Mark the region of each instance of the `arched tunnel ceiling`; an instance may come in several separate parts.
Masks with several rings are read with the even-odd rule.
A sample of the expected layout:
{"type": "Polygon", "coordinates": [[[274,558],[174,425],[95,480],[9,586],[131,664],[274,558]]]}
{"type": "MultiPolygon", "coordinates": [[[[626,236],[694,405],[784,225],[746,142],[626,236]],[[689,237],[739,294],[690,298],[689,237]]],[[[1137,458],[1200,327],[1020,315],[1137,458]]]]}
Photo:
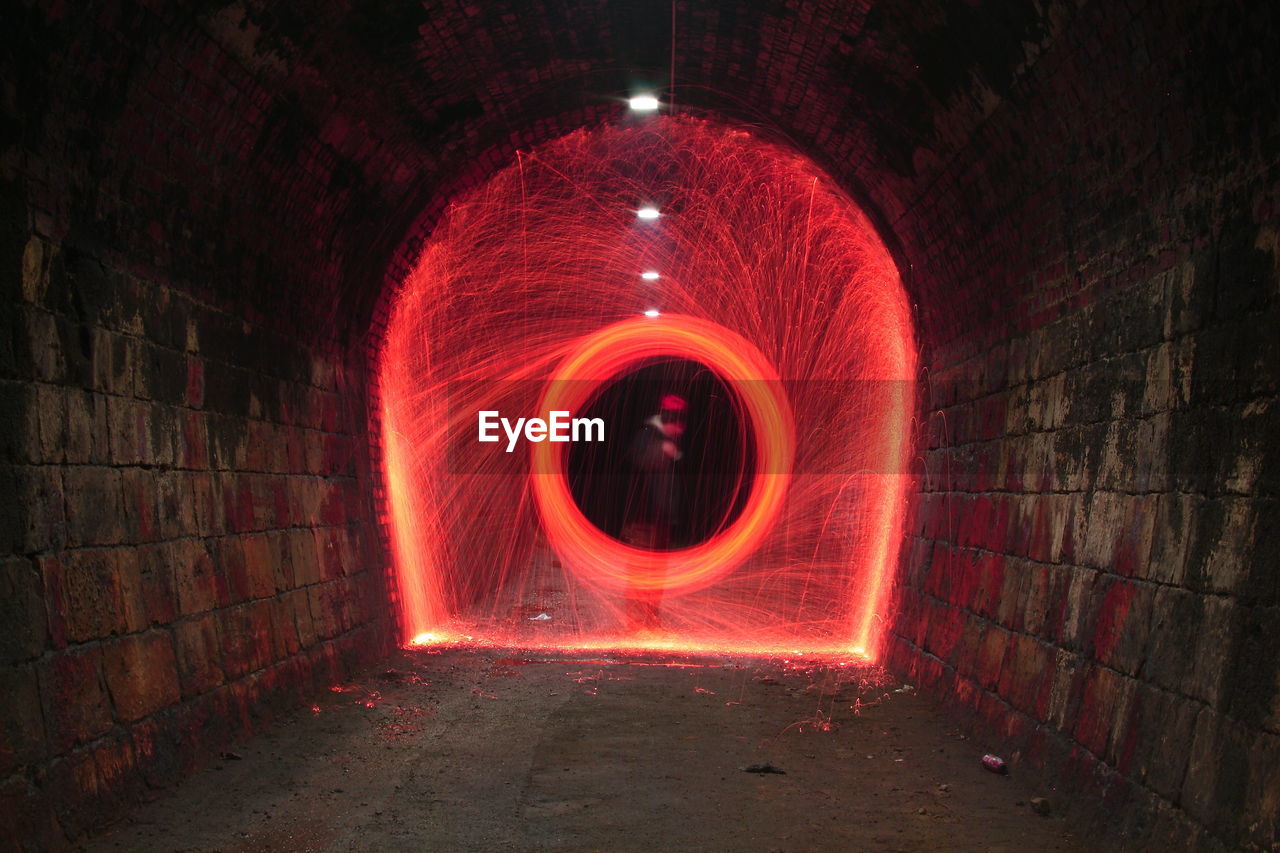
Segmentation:
{"type": "MultiPolygon", "coordinates": [[[[790,141],[825,167],[870,211],[907,265],[925,254],[937,180],[996,111],[1019,103],[1021,81],[1067,30],[1082,39],[1080,17],[1113,14],[1096,4],[969,1],[685,3],[672,6],[634,0],[287,4],[244,0],[179,12],[169,4],[109,3],[90,13],[63,4],[25,10],[25,44],[12,59],[24,84],[6,94],[26,151],[41,159],[63,158],[83,180],[79,186],[28,185],[28,205],[70,244],[101,244],[126,256],[132,268],[160,267],[213,298],[241,303],[248,316],[277,314],[349,342],[367,326],[385,268],[419,217],[508,161],[512,151],[622,113],[621,98],[640,85],[665,90],[673,67],[678,106],[751,124],[790,141]]],[[[976,230],[1010,198],[985,191],[995,181],[1024,182],[1038,169],[1050,178],[1058,165],[1016,134],[1000,142],[1028,158],[1025,164],[990,162],[961,198],[941,199],[969,219],[949,226],[976,230]]],[[[1130,45],[1108,47],[1107,68],[1136,61],[1149,37],[1137,31],[1130,45]]],[[[947,336],[928,307],[931,293],[916,291],[926,338],[947,336]]],[[[1098,97],[1086,68],[1074,68],[1076,97],[1098,97]]],[[[1137,131],[1155,144],[1166,118],[1153,112],[1137,131]]],[[[1205,45],[1208,58],[1227,45],[1205,45]]]]}

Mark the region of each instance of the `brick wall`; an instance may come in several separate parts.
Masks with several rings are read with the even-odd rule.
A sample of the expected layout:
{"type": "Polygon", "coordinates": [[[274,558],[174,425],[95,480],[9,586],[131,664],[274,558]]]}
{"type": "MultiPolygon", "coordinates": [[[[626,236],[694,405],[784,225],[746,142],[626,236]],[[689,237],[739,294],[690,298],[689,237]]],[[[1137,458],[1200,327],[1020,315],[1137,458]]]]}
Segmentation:
{"type": "Polygon", "coordinates": [[[0,626],[0,834],[32,849],[57,848],[81,839],[271,720],[389,649],[394,633],[369,479],[365,370],[333,323],[346,247],[341,237],[314,238],[361,204],[359,188],[334,188],[334,174],[365,167],[316,142],[314,126],[281,132],[292,106],[269,118],[251,106],[265,96],[260,82],[206,36],[127,4],[65,18],[56,9],[27,11],[25,36],[32,49],[3,75],[23,85],[9,91],[5,121],[22,128],[19,144],[5,149],[0,286],[0,626]]]}
{"type": "Polygon", "coordinates": [[[992,750],[1048,771],[1068,795],[1116,829],[1156,845],[1268,849],[1277,838],[1280,783],[1280,574],[1277,569],[1280,349],[1278,340],[1276,95],[1246,28],[1276,29],[1237,10],[1093,4],[1080,13],[938,176],[928,197],[896,222],[922,291],[956,288],[946,319],[928,320],[922,491],[905,559],[892,663],[974,717],[992,750]]]}
{"type": "Polygon", "coordinates": [[[6,433],[6,463],[0,471],[3,531],[4,716],[0,734],[0,764],[7,818],[17,817],[20,837],[72,838],[119,813],[119,804],[168,783],[256,726],[386,647],[388,630],[366,485],[359,470],[364,456],[362,376],[337,362],[157,282],[138,279],[36,234],[25,245],[21,300],[8,306],[12,348],[0,392],[17,420],[6,433]],[[97,301],[92,317],[72,308],[81,297],[97,301]]]}
{"type": "MultiPolygon", "coordinates": [[[[85,8],[37,1],[8,16],[19,47],[0,58],[0,419],[0,681],[0,812],[7,835],[49,845],[81,836],[393,639],[367,435],[368,363],[388,280],[452,193],[507,163],[513,150],[614,115],[632,85],[666,83],[671,23],[632,4],[553,0],[315,5],[301,16],[265,0],[178,6],[108,0],[85,8]]],[[[830,171],[884,228],[916,307],[926,384],[921,491],[905,556],[888,662],[967,713],[1011,759],[1107,800],[1134,835],[1214,846],[1264,845],[1275,832],[1277,745],[1276,340],[1276,11],[1251,2],[829,2],[676,5],[675,66],[679,105],[781,134],[830,171]]]]}

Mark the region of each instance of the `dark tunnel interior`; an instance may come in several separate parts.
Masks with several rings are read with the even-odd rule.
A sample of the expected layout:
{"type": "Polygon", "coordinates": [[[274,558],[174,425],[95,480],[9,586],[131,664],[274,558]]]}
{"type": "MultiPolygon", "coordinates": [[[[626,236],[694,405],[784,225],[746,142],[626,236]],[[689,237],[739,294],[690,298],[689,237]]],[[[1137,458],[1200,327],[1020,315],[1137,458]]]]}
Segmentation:
{"type": "Polygon", "coordinates": [[[569,484],[576,502],[590,521],[613,538],[622,538],[625,521],[645,497],[632,463],[638,431],[660,411],[662,399],[671,393],[679,396],[698,417],[687,417],[688,429],[683,437],[684,453],[693,465],[675,486],[681,511],[667,547],[673,549],[704,541],[733,522],[741,514],[750,486],[742,474],[755,466],[749,421],[743,416],[733,391],[706,366],[686,359],[661,361],[634,369],[603,389],[581,416],[600,419],[606,424],[625,425],[596,443],[579,442],[569,445],[567,464],[569,484]]]}
{"type": "MultiPolygon", "coordinates": [[[[5,11],[0,127],[0,832],[19,849],[69,849],[95,836],[227,750],[403,644],[381,454],[377,355],[387,335],[393,297],[452,205],[539,146],[583,129],[628,125],[633,93],[655,92],[665,113],[737,128],[805,156],[863,211],[894,260],[909,304],[918,354],[913,476],[877,661],[1076,799],[1093,822],[1134,849],[1274,850],[1280,836],[1280,403],[1280,6],[1257,1],[905,0],[727,3],[543,0],[271,3],[23,0],[5,11]]],[[[681,541],[702,542],[741,513],[753,434],[726,384],[695,362],[673,360],[636,369],[595,400],[610,421],[638,425],[654,413],[653,385],[676,384],[723,429],[690,433],[706,464],[681,541]]],[[[611,482],[624,448],[608,444],[568,453],[574,498],[597,527],[618,538],[627,512],[611,482]]]]}

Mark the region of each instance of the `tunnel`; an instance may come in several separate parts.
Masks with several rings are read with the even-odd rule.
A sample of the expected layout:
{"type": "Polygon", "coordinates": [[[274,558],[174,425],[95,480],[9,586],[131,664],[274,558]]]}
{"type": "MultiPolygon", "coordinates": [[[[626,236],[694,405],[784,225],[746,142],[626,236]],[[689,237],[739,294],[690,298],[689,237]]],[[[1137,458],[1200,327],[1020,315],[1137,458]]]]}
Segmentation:
{"type": "MultiPolygon", "coordinates": [[[[259,755],[253,751],[340,702],[381,712],[389,751],[427,724],[383,697],[457,682],[476,708],[499,708],[498,680],[554,697],[605,702],[606,686],[664,667],[693,686],[645,713],[668,722],[693,700],[747,715],[756,688],[805,695],[797,660],[822,698],[800,731],[835,738],[874,718],[887,731],[916,706],[971,757],[977,784],[1019,783],[1080,832],[1075,849],[1273,850],[1280,841],[1280,518],[1277,504],[1280,252],[1280,14],[1267,2],[770,0],[749,3],[542,0],[316,3],[25,0],[4,14],[0,338],[0,566],[0,831],[15,850],[89,846],[259,755]],[[676,479],[681,513],[634,519],[655,478],[633,449],[642,438],[676,479]],[[554,413],[583,418],[584,440],[546,440],[554,413]],[[465,681],[482,662],[503,679],[465,681]]],[[[850,769],[885,751],[829,741],[811,759],[850,769]]],[[[599,799],[586,789],[556,806],[521,804],[540,827],[599,799]]],[[[301,835],[203,842],[211,849],[303,849],[301,835]]],[[[965,846],[946,833],[869,842],[868,850],[965,846]]],[[[671,849],[807,849],[750,836],[671,849]]],[[[768,795],[804,777],[742,759],[768,795]]],[[[593,721],[557,706],[547,725],[586,738],[593,721]]],[[[478,815],[497,788],[432,799],[478,815]]],[[[577,849],[567,835],[511,842],[513,849],[577,849]]],[[[965,820],[931,799],[903,819],[965,820]]],[[[478,743],[507,730],[465,708],[478,743]]],[[[845,803],[855,783],[831,782],[824,796],[845,803]]]]}

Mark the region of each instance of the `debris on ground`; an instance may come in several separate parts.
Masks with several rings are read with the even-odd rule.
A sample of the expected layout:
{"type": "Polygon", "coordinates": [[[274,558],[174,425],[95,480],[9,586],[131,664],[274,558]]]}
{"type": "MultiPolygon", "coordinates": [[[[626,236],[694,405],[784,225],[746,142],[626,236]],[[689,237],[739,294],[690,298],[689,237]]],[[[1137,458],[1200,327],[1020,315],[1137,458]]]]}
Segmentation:
{"type": "Polygon", "coordinates": [[[1031,808],[1037,815],[1044,816],[1048,816],[1051,811],[1050,803],[1045,797],[1033,797],[1030,801],[1031,808]]]}
{"type": "Polygon", "coordinates": [[[998,756],[989,753],[982,756],[982,764],[989,770],[997,774],[1004,775],[1008,774],[1008,769],[1004,760],[998,756]]]}
{"type": "Polygon", "coordinates": [[[552,619],[547,613],[543,612],[538,615],[530,618],[529,617],[528,621],[548,621],[552,619]]]}
{"type": "Polygon", "coordinates": [[[234,752],[228,751],[224,751],[220,753],[220,758],[224,760],[242,760],[242,756],[234,752]]]}
{"type": "Polygon", "coordinates": [[[756,764],[752,764],[742,768],[744,772],[766,774],[776,774],[785,775],[786,771],[776,767],[769,763],[760,763],[756,764]]]}

